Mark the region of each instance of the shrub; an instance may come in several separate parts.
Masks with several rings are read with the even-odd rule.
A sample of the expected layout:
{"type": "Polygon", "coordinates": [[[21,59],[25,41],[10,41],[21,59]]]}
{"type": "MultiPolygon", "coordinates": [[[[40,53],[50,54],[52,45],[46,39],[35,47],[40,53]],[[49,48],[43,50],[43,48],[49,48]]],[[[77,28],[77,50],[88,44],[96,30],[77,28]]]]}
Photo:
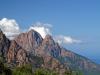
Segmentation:
{"type": "Polygon", "coordinates": [[[16,67],[13,71],[13,75],[32,75],[32,66],[28,64],[26,65],[24,65],[20,67],[16,67]]]}

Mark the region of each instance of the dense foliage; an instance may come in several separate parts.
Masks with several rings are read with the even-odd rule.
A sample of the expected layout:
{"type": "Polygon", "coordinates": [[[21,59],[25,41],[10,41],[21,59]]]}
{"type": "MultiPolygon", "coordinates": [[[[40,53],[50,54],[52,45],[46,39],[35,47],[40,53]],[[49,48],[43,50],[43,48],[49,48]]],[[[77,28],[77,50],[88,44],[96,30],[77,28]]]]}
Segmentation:
{"type": "MultiPolygon", "coordinates": [[[[1,61],[0,64],[0,75],[59,75],[57,72],[46,69],[40,68],[33,70],[32,71],[32,66],[28,64],[26,65],[20,66],[22,67],[17,67],[13,69],[12,70],[4,66],[4,65],[1,61]]],[[[72,71],[68,72],[64,72],[66,73],[63,75],[84,75],[79,71],[72,71]]]]}
{"type": "Polygon", "coordinates": [[[24,66],[14,68],[12,71],[13,75],[32,75],[32,66],[30,65],[22,65],[24,66]]]}
{"type": "Polygon", "coordinates": [[[11,69],[10,69],[3,64],[1,60],[0,61],[0,75],[12,75],[12,73],[11,69]]]}

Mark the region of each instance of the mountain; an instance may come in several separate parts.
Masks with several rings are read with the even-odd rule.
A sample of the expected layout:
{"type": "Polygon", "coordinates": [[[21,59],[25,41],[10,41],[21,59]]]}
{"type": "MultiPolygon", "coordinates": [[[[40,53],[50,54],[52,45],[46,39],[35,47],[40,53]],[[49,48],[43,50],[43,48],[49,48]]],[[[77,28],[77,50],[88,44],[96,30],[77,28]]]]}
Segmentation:
{"type": "Polygon", "coordinates": [[[41,44],[43,39],[42,38],[39,33],[33,30],[30,30],[29,32],[18,34],[20,35],[16,37],[15,40],[19,45],[27,51],[33,51],[41,44]]]}
{"type": "Polygon", "coordinates": [[[7,63],[11,69],[12,68],[18,66],[20,66],[26,64],[32,64],[32,65],[34,69],[39,68],[43,68],[51,70],[55,70],[60,75],[64,75],[65,72],[72,71],[81,71],[85,74],[83,75],[99,75],[100,73],[100,65],[97,64],[85,57],[77,54],[60,46],[60,45],[53,40],[52,36],[48,35],[43,39],[39,33],[34,30],[31,30],[25,33],[22,33],[20,34],[12,40],[7,39],[6,37],[0,29],[0,51],[1,57],[5,58],[5,63],[7,63]]]}
{"type": "Polygon", "coordinates": [[[71,67],[70,68],[74,70],[78,69],[76,70],[81,70],[85,72],[85,74],[89,74],[87,72],[89,71],[94,72],[92,71],[97,72],[95,71],[99,72],[100,70],[99,65],[96,64],[90,60],[85,57],[84,57],[72,52],[71,51],[61,47],[58,43],[56,43],[50,35],[47,35],[44,39],[40,39],[40,38],[42,38],[36,31],[32,30],[27,33],[23,33],[27,36],[27,34],[29,38],[30,37],[32,38],[30,39],[27,38],[21,34],[17,37],[19,37],[23,36],[22,39],[16,38],[15,39],[17,43],[19,43],[20,47],[21,46],[24,46],[24,49],[28,50],[27,49],[26,47],[28,46],[30,48],[31,48],[29,51],[33,50],[34,53],[35,51],[35,55],[40,56],[44,58],[44,60],[49,61],[49,56],[54,58],[60,62],[60,63],[65,64],[63,65],[67,68],[71,67]],[[28,41],[27,43],[29,43],[30,41],[31,40],[36,40],[35,42],[37,42],[35,43],[33,42],[35,41],[32,41],[31,42],[31,44],[29,44],[27,45],[26,43],[27,39],[28,41]],[[33,43],[37,47],[32,46],[32,47],[29,46],[32,45],[33,43]],[[22,40],[20,41],[24,43],[20,43],[19,42],[19,40],[22,40]],[[36,36],[37,35],[32,35],[33,33],[36,34],[38,35],[36,36]],[[38,44],[36,43],[39,41],[40,43],[38,44]],[[24,37],[26,40],[23,40],[24,37]],[[39,39],[40,40],[37,41],[38,40],[35,39],[39,39]],[[30,33],[31,35],[29,35],[30,33]]]}
{"type": "Polygon", "coordinates": [[[0,56],[2,56],[5,60],[6,62],[7,52],[8,48],[9,49],[10,44],[10,40],[6,38],[6,37],[1,30],[0,28],[0,56]]]}
{"type": "Polygon", "coordinates": [[[65,64],[67,65],[65,66],[69,66],[71,69],[75,70],[76,69],[80,70],[84,72],[84,75],[96,75],[94,74],[98,75],[100,71],[100,65],[99,65],[87,58],[83,56],[82,56],[70,51],[71,50],[67,50],[64,48],[62,48],[62,53],[60,61],[61,61],[65,64]]]}
{"type": "Polygon", "coordinates": [[[42,56],[46,55],[47,54],[53,57],[54,58],[55,58],[67,68],[71,68],[73,70],[79,70],[83,71],[85,75],[90,75],[91,72],[92,74],[95,73],[93,74],[100,72],[100,65],[98,65],[87,58],[82,56],[70,51],[71,50],[68,50],[60,46],[59,45],[59,44],[54,41],[51,36],[47,35],[43,41],[40,47],[39,46],[37,50],[38,52],[36,53],[42,56]],[[89,71],[90,73],[88,73],[89,71]]]}
{"type": "MultiPolygon", "coordinates": [[[[52,69],[52,70],[56,68],[57,68],[59,69],[55,72],[59,72],[57,71],[62,69],[59,67],[63,67],[63,69],[65,69],[60,63],[60,62],[51,56],[47,55],[46,57],[38,56],[34,53],[36,48],[38,48],[42,42],[43,39],[42,38],[39,33],[35,32],[37,31],[31,30],[33,31],[28,31],[30,32],[20,34],[19,36],[14,39],[16,40],[11,40],[7,39],[5,35],[4,35],[2,31],[0,33],[0,38],[1,36],[0,43],[0,51],[1,55],[0,57],[2,57],[4,62],[3,63],[8,65],[8,67],[12,69],[13,68],[17,66],[19,66],[19,67],[25,64],[33,64],[31,65],[35,68],[40,68],[40,67],[48,69],[52,69]],[[18,43],[18,42],[22,42],[23,43],[18,43]],[[21,39],[16,39],[19,38],[21,39]],[[5,56],[5,60],[4,58],[5,56]],[[62,66],[59,66],[60,65],[62,66]]],[[[3,70],[1,66],[0,68],[2,70],[3,70]]],[[[0,60],[1,62],[1,58],[0,60]]]]}
{"type": "Polygon", "coordinates": [[[7,57],[7,63],[15,65],[14,64],[20,65],[25,64],[26,60],[27,59],[25,50],[20,47],[14,40],[12,40],[10,46],[8,50],[7,57]]]}
{"type": "MultiPolygon", "coordinates": [[[[33,64],[34,62],[34,58],[33,60],[34,56],[42,57],[43,60],[42,65],[39,66],[41,66],[48,69],[52,69],[52,70],[56,68],[59,69],[56,71],[59,72],[58,70],[61,70],[60,66],[61,67],[62,66],[63,68],[64,69],[65,69],[56,58],[55,59],[52,55],[51,57],[50,50],[49,52],[47,48],[47,52],[46,49],[44,50],[43,51],[44,47],[45,45],[46,47],[46,42],[47,44],[48,40],[50,40],[52,47],[54,45],[55,46],[55,52],[59,52],[58,51],[59,48],[56,48],[57,47],[53,44],[55,44],[55,43],[50,35],[50,38],[48,34],[48,37],[47,35],[45,39],[42,38],[39,33],[33,30],[29,30],[31,31],[25,33],[21,33],[20,35],[15,38],[16,43],[20,46],[25,50],[26,50],[27,54],[28,54],[29,62],[33,64]],[[43,45],[43,48],[42,46],[43,45]]],[[[56,55],[60,54],[58,53],[54,54],[56,55]]]]}

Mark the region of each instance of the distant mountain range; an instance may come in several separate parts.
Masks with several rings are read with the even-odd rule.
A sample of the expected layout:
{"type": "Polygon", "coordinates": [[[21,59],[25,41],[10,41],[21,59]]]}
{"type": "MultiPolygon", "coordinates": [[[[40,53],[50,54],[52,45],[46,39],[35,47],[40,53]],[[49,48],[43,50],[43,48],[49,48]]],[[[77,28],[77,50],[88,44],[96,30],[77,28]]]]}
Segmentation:
{"type": "Polygon", "coordinates": [[[60,74],[58,75],[64,75],[65,72],[69,70],[76,71],[82,71],[84,75],[100,75],[100,65],[97,64],[85,57],[77,54],[71,51],[64,48],[57,43],[53,40],[52,36],[48,35],[43,39],[39,33],[34,30],[31,30],[25,33],[22,33],[17,36],[12,40],[10,40],[7,38],[6,37],[0,29],[0,57],[2,57],[4,61],[4,63],[8,64],[10,69],[11,68],[12,68],[16,66],[20,66],[24,64],[26,64],[28,63],[33,65],[33,67],[38,68],[42,67],[47,69],[54,70],[60,74]]]}

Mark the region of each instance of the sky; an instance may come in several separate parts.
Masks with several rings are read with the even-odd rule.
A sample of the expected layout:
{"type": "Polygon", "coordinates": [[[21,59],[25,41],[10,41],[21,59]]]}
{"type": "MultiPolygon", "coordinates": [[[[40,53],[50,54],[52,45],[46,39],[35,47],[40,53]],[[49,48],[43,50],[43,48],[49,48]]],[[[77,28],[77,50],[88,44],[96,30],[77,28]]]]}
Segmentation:
{"type": "MultiPolygon", "coordinates": [[[[0,0],[0,24],[4,24],[2,27],[2,25],[0,26],[3,30],[4,27],[5,34],[10,36],[9,34],[17,34],[23,31],[25,31],[29,29],[38,29],[43,31],[46,32],[41,34],[44,34],[48,33],[50,34],[61,44],[62,42],[63,46],[72,51],[87,57],[100,64],[100,42],[100,33],[99,35],[100,29],[100,0],[0,0]],[[34,27],[32,26],[38,24],[40,24],[40,26],[34,27]],[[42,29],[41,27],[42,25],[42,29]],[[10,32],[11,31],[13,32],[10,32]]],[[[16,35],[12,35],[14,36],[16,35]]],[[[46,35],[42,35],[44,36],[46,35]]]]}

